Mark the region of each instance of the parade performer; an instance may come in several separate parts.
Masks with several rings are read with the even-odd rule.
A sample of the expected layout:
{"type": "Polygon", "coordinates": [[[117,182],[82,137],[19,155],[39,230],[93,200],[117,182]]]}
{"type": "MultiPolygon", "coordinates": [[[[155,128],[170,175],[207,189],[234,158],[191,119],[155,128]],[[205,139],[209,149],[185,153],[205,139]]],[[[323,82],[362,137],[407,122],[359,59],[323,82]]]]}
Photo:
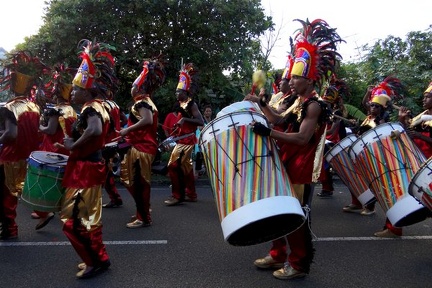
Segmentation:
{"type": "MultiPolygon", "coordinates": [[[[324,155],[336,144],[341,140],[346,137],[346,133],[345,126],[340,117],[344,116],[343,112],[344,110],[342,95],[347,96],[348,92],[347,84],[342,79],[336,79],[335,75],[333,75],[330,85],[324,91],[322,98],[323,101],[327,103],[332,111],[332,116],[327,124],[326,141],[324,155]]],[[[333,195],[334,190],[333,181],[330,164],[323,158],[323,169],[321,170],[320,181],[322,185],[322,190],[316,194],[320,197],[328,197],[333,195]]]]}
{"type": "Polygon", "coordinates": [[[132,85],[131,93],[134,103],[130,110],[127,127],[121,130],[120,134],[131,146],[124,158],[121,167],[121,180],[132,196],[136,205],[136,214],[130,222],[125,225],[130,229],[150,226],[152,223],[152,219],[150,211],[151,185],[151,166],[156,156],[158,147],[157,131],[158,125],[158,111],[156,106],[152,100],[154,93],[165,81],[165,77],[164,62],[160,56],[151,60],[145,60],[143,64],[143,69],[141,73],[132,85]]]}
{"type": "MultiPolygon", "coordinates": [[[[72,88],[71,84],[66,83],[69,75],[68,69],[63,65],[54,67],[53,79],[47,86],[52,88],[47,92],[54,106],[44,108],[42,115],[39,130],[42,134],[42,142],[39,148],[40,151],[44,151],[53,152],[69,156],[69,150],[65,149],[64,146],[56,145],[58,143],[62,143],[63,139],[69,135],[72,135],[72,124],[77,120],[77,115],[74,109],[70,104],[70,96],[72,88]]],[[[53,212],[34,211],[40,220],[34,229],[38,230],[46,226],[54,216],[53,212]]]]}
{"type": "MultiPolygon", "coordinates": [[[[120,161],[120,157],[118,153],[118,145],[114,145],[113,147],[107,147],[102,151],[105,162],[107,166],[107,176],[104,185],[105,190],[110,198],[110,202],[103,204],[103,208],[112,208],[119,207],[123,205],[123,200],[116,187],[115,176],[113,169],[116,161],[120,161]]],[[[106,143],[111,144],[114,142],[118,142],[120,136],[119,132],[122,126],[122,113],[120,108],[118,104],[114,101],[113,96],[113,90],[106,94],[108,95],[108,98],[102,100],[103,105],[110,116],[110,126],[109,130],[107,134],[106,143]]]]}
{"type": "Polygon", "coordinates": [[[195,78],[197,70],[193,63],[188,63],[183,66],[180,74],[176,92],[176,98],[180,105],[178,120],[175,126],[176,131],[172,134],[176,137],[190,135],[190,136],[178,140],[171,154],[168,164],[168,174],[170,178],[172,186],[172,196],[164,202],[167,206],[173,206],[181,203],[185,201],[196,202],[197,198],[192,159],[192,153],[197,140],[195,132],[198,126],[204,126],[204,121],[202,115],[196,103],[193,99],[198,84],[195,78]]]}
{"type": "Polygon", "coordinates": [[[421,150],[428,160],[432,155],[432,89],[432,81],[423,94],[423,107],[425,110],[413,118],[411,120],[411,111],[406,107],[401,107],[399,111],[399,121],[403,124],[406,129],[407,133],[414,142],[421,150]]]}
{"type": "Polygon", "coordinates": [[[38,91],[42,85],[39,81],[39,77],[48,73],[50,69],[36,57],[26,52],[20,51],[14,54],[10,54],[10,59],[5,59],[5,64],[9,60],[9,64],[4,65],[4,69],[0,76],[1,91],[9,91],[13,94],[13,98],[6,102],[0,109],[0,155],[0,221],[2,225],[0,236],[0,240],[8,240],[18,238],[18,226],[16,222],[16,210],[18,203],[18,199],[21,195],[27,170],[27,159],[30,155],[32,151],[37,150],[40,143],[40,135],[38,131],[40,112],[39,106],[30,100],[30,89],[36,86],[38,91]],[[26,67],[28,71],[32,70],[32,75],[23,74],[26,67]]]}
{"type": "Polygon", "coordinates": [[[106,178],[106,166],[101,152],[104,146],[109,127],[109,116],[101,101],[97,99],[100,95],[107,98],[106,91],[112,91],[117,80],[114,69],[114,60],[110,52],[110,46],[106,44],[88,40],[81,40],[77,46],[83,50],[80,55],[82,62],[73,80],[72,102],[82,106],[80,114],[74,125],[72,136],[64,138],[64,146],[71,152],[66,166],[62,185],[66,188],[61,213],[64,233],[83,262],[78,265],[80,271],[75,275],[81,279],[92,277],[106,270],[110,265],[110,260],[102,239],[102,185],[106,178]]]}
{"type": "MultiPolygon", "coordinates": [[[[322,87],[322,81],[327,80],[334,72],[335,65],[341,56],[336,52],[336,43],[342,41],[335,29],[329,27],[325,21],[318,19],[311,22],[296,19],[304,26],[295,37],[295,59],[291,74],[290,86],[292,91],[299,96],[289,111],[298,117],[290,117],[294,122],[290,123],[287,130],[283,132],[268,128],[258,122],[253,124],[253,131],[258,134],[276,139],[280,143],[284,143],[280,147],[281,158],[293,185],[295,194],[306,210],[310,210],[312,191],[311,184],[317,181],[322,164],[326,125],[329,114],[326,104],[319,100],[315,87],[322,87]]],[[[291,279],[304,277],[309,273],[314,254],[310,224],[310,213],[308,219],[296,230],[285,237],[274,240],[270,252],[266,257],[255,260],[254,265],[262,269],[274,268],[281,268],[273,272],[273,276],[279,279],[291,279]],[[291,251],[287,256],[287,242],[291,251]]],[[[260,105],[265,115],[274,113],[264,101],[260,101],[260,105]]]]}

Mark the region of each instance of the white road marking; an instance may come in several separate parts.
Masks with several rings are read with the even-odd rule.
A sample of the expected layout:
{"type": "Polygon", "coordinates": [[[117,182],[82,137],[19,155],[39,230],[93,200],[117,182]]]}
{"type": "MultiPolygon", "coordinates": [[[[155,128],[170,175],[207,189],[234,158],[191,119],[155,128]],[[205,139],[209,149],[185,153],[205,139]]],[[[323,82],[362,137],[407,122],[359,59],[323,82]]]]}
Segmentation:
{"type": "MultiPolygon", "coordinates": [[[[330,237],[316,238],[312,241],[317,242],[334,242],[357,241],[374,241],[405,240],[432,240],[432,236],[403,236],[396,238],[390,238],[368,237],[330,237]]],[[[12,242],[0,242],[0,247],[4,247],[11,246],[15,247],[20,246],[67,246],[71,245],[69,241],[49,242],[12,242]]],[[[131,240],[127,241],[104,241],[104,245],[167,245],[169,241],[165,240],[131,240]]]]}
{"type": "MultiPolygon", "coordinates": [[[[0,247],[11,246],[15,246],[13,247],[20,246],[67,246],[71,245],[70,242],[66,241],[60,241],[58,242],[0,242],[0,247]]],[[[105,246],[106,245],[164,245],[168,244],[168,240],[145,240],[139,241],[135,240],[131,240],[129,241],[104,241],[105,246]]]]}

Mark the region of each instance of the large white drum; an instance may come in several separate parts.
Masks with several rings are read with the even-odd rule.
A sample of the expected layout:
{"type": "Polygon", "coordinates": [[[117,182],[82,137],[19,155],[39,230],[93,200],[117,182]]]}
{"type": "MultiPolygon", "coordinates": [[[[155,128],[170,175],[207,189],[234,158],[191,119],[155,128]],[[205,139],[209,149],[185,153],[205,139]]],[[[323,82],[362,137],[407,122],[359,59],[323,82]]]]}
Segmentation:
{"type": "Polygon", "coordinates": [[[239,246],[253,245],[273,240],[286,235],[298,228],[306,219],[300,203],[297,199],[287,174],[280,160],[275,143],[268,137],[263,137],[254,133],[250,124],[254,120],[267,126],[267,120],[263,115],[252,110],[246,109],[242,111],[232,112],[218,117],[205,126],[200,135],[199,143],[205,159],[206,169],[212,186],[225,241],[232,245],[239,246]]]}

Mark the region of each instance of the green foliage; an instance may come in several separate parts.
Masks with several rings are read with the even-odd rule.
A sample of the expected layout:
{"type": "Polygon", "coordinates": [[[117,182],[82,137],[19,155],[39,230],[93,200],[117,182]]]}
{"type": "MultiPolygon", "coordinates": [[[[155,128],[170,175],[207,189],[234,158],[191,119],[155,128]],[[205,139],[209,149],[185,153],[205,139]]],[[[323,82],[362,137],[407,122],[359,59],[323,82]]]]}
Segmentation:
{"type": "MultiPolygon", "coordinates": [[[[45,22],[38,34],[26,39],[25,48],[33,51],[48,64],[53,65],[58,62],[65,62],[71,67],[78,67],[80,61],[76,54],[81,50],[76,44],[82,39],[92,39],[113,45],[118,50],[115,54],[118,77],[121,81],[117,101],[124,105],[129,102],[131,84],[137,75],[141,72],[143,59],[162,53],[168,60],[166,67],[167,77],[170,88],[175,89],[174,81],[177,81],[181,63],[193,62],[200,70],[201,91],[197,99],[202,102],[210,102],[203,91],[213,89],[218,96],[227,88],[232,88],[222,71],[229,69],[249,78],[254,70],[252,63],[258,63],[261,56],[258,38],[267,29],[273,25],[271,18],[265,16],[259,0],[234,0],[230,1],[218,0],[184,0],[180,1],[166,0],[145,0],[141,1],[131,0],[106,0],[102,1],[82,0],[50,0],[46,11],[45,22]]],[[[163,112],[171,108],[172,103],[165,100],[160,108],[163,112]]],[[[167,92],[164,88],[162,95],[173,95],[173,90],[167,92]]]]}
{"type": "Polygon", "coordinates": [[[422,111],[422,98],[423,92],[432,78],[432,36],[432,32],[431,27],[424,32],[412,32],[408,33],[405,40],[396,37],[390,36],[383,40],[378,40],[372,47],[366,46],[362,48],[368,53],[358,62],[354,63],[341,64],[341,69],[338,73],[338,77],[342,77],[347,81],[352,92],[351,99],[344,99],[346,103],[363,109],[361,103],[368,86],[377,84],[387,76],[391,75],[397,77],[404,86],[404,98],[396,102],[395,104],[408,107],[416,114],[422,111]]]}

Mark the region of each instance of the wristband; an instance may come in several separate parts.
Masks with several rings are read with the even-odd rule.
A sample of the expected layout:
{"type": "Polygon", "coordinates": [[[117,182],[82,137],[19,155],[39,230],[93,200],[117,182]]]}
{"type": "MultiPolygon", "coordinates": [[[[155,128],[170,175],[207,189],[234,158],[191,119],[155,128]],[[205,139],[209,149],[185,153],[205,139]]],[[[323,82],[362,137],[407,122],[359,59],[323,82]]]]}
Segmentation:
{"type": "Polygon", "coordinates": [[[264,98],[260,98],[260,101],[259,102],[261,107],[266,107],[267,105],[267,103],[262,99],[264,98]]]}

